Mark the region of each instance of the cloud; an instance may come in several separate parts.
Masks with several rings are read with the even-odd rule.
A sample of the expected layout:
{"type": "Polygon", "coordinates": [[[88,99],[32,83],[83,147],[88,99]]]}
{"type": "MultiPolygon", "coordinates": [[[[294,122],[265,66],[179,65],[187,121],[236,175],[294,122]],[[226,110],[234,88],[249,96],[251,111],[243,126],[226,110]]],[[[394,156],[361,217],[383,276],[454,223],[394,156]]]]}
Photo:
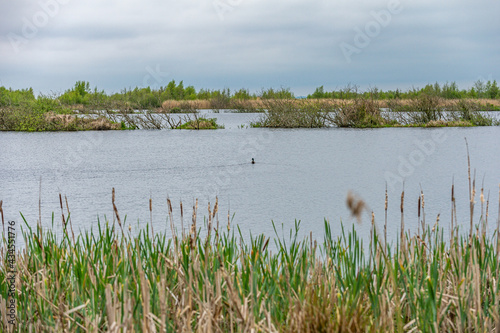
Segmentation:
{"type": "Polygon", "coordinates": [[[280,85],[299,89],[298,94],[310,92],[318,85],[334,88],[349,82],[361,84],[418,84],[422,82],[449,81],[472,82],[480,76],[498,77],[499,25],[496,15],[500,10],[499,2],[482,0],[473,3],[466,1],[400,1],[401,12],[391,15],[389,24],[381,26],[376,36],[371,37],[369,43],[347,61],[340,47],[342,43],[354,45],[356,34],[374,22],[373,12],[387,10],[392,1],[305,1],[224,0],[148,1],[119,0],[107,1],[41,0],[37,2],[7,0],[0,3],[0,11],[5,14],[0,24],[1,84],[18,88],[32,86],[37,90],[66,89],[77,80],[87,80],[101,88],[116,91],[124,87],[141,85],[148,68],[159,66],[173,78],[201,87],[247,87],[251,89],[280,85]],[[12,35],[19,36],[22,43],[13,46],[12,35]],[[36,27],[36,33],[26,36],[30,24],[36,27]],[[48,19],[43,22],[43,12],[48,19]]]}

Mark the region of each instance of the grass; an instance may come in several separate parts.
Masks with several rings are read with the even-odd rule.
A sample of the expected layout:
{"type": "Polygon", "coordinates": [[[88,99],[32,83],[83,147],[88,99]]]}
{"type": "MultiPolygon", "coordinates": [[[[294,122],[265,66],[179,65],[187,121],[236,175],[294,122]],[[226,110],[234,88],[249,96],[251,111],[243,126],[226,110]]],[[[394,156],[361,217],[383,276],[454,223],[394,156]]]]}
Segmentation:
{"type": "MultiPolygon", "coordinates": [[[[132,235],[131,227],[121,220],[112,194],[113,221],[98,222],[96,228],[74,235],[69,212],[64,210],[61,198],[61,222],[64,227],[62,237],[38,224],[34,229],[26,221],[21,233],[27,248],[16,253],[17,331],[105,331],[180,332],[203,331],[232,332],[371,332],[436,331],[469,332],[497,331],[500,327],[500,257],[499,218],[494,235],[488,235],[489,199],[480,191],[480,219],[473,224],[476,195],[475,180],[471,180],[469,163],[470,229],[460,231],[453,185],[450,199],[452,212],[449,233],[445,235],[439,217],[434,221],[426,221],[424,193],[418,197],[419,229],[411,233],[404,228],[404,191],[401,196],[401,236],[393,243],[387,243],[387,213],[382,233],[378,232],[377,222],[372,212],[370,237],[367,244],[358,236],[354,227],[334,235],[332,229],[340,228],[324,221],[324,239],[318,242],[312,238],[298,239],[300,222],[296,222],[288,237],[274,226],[275,236],[271,238],[261,235],[244,238],[238,227],[236,233],[228,214],[227,225],[219,222],[218,201],[209,206],[203,225],[204,236],[198,223],[198,203],[193,205],[190,229],[178,232],[174,227],[171,202],[167,199],[171,232],[155,233],[149,223],[136,235],[132,235]]],[[[4,235],[0,256],[2,263],[0,270],[0,314],[4,331],[13,327],[6,325],[7,284],[6,240],[4,235]]],[[[367,207],[361,199],[349,195],[347,203],[353,215],[360,220],[367,207]]],[[[0,211],[5,234],[5,224],[0,202],[0,211]]],[[[181,226],[184,220],[181,202],[181,226]]],[[[386,214],[389,199],[386,192],[386,214]]]]}
{"type": "Polygon", "coordinates": [[[76,115],[69,109],[49,98],[40,98],[37,100],[24,102],[19,105],[0,108],[0,131],[25,131],[29,132],[42,131],[70,131],[93,130],[113,130],[122,129],[121,124],[112,121],[103,115],[95,118],[76,115]]]}
{"type": "Polygon", "coordinates": [[[202,130],[205,129],[215,129],[224,128],[220,125],[218,125],[215,118],[195,118],[197,119],[190,120],[181,125],[175,128],[180,129],[202,130]]]}

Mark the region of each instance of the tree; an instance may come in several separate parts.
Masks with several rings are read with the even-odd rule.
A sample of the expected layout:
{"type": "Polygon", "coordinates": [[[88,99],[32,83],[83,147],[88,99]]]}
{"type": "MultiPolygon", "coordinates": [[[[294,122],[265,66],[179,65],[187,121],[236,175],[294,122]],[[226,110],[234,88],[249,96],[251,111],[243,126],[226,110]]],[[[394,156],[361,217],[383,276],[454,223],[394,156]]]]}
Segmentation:
{"type": "Polygon", "coordinates": [[[489,80],[487,83],[486,86],[486,93],[487,97],[493,99],[499,96],[499,88],[496,81],[495,79],[492,84],[489,80]]]}
{"type": "Polygon", "coordinates": [[[316,89],[313,94],[308,96],[308,98],[319,99],[324,98],[325,96],[324,88],[325,87],[321,86],[317,88],[316,89]]]}
{"type": "Polygon", "coordinates": [[[480,98],[484,97],[486,91],[484,82],[482,80],[478,80],[474,83],[474,87],[478,98],[480,98]]]}

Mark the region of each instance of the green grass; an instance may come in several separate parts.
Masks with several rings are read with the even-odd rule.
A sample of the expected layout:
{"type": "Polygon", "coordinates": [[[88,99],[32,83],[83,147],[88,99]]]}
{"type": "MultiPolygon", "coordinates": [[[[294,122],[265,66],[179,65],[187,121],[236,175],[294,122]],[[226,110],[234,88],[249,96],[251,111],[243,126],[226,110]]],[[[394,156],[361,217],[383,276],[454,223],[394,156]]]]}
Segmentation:
{"type": "Polygon", "coordinates": [[[214,129],[219,129],[224,127],[222,126],[217,124],[216,118],[195,118],[197,119],[190,120],[181,125],[176,128],[179,129],[188,129],[195,130],[214,129]]]}
{"type": "MultiPolygon", "coordinates": [[[[275,237],[255,235],[245,238],[228,223],[223,225],[218,221],[218,204],[209,208],[201,237],[195,204],[190,232],[175,232],[171,207],[168,200],[171,236],[164,232],[154,233],[148,224],[136,235],[132,235],[130,226],[121,221],[113,199],[114,221],[99,222],[95,227],[78,235],[74,235],[70,218],[62,213],[63,235],[58,237],[53,230],[24,224],[22,235],[27,247],[16,256],[18,331],[108,331],[118,328],[124,331],[189,331],[336,332],[381,331],[398,332],[414,330],[425,332],[450,331],[491,331],[499,328],[500,290],[498,279],[500,272],[498,227],[494,235],[486,235],[489,202],[485,203],[481,194],[481,217],[476,227],[461,233],[457,227],[455,201],[452,190],[452,233],[445,235],[439,220],[426,226],[424,204],[420,197],[418,218],[423,230],[406,231],[392,244],[385,244],[386,236],[377,232],[377,221],[372,217],[371,235],[365,244],[354,228],[345,231],[344,226],[324,223],[324,238],[318,242],[312,238],[298,239],[300,222],[296,222],[288,236],[275,226],[275,237]],[[335,235],[332,230],[340,228],[340,232],[335,235]]],[[[5,315],[7,296],[6,240],[4,236],[1,253],[2,263],[0,270],[0,313],[5,315]]],[[[354,214],[360,214],[359,204],[349,199],[354,214]]],[[[8,325],[2,320],[4,331],[8,325]]]]}

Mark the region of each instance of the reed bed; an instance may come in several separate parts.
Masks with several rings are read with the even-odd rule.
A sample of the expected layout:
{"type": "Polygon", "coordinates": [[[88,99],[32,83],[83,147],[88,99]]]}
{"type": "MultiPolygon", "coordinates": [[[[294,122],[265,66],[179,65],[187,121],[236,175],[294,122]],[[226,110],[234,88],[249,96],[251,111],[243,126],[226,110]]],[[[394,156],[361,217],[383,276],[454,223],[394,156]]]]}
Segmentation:
{"type": "Polygon", "coordinates": [[[363,128],[386,127],[414,126],[423,127],[462,126],[486,126],[499,125],[500,121],[489,114],[480,111],[485,109],[475,101],[463,99],[451,102],[440,97],[423,94],[407,100],[394,99],[387,101],[383,101],[361,95],[350,99],[341,100],[337,99],[310,99],[306,100],[286,99],[268,100],[264,101],[264,108],[266,112],[251,126],[258,127],[278,127],[282,128],[317,127],[348,127],[363,128]]]}
{"type": "MultiPolygon", "coordinates": [[[[449,228],[443,228],[440,220],[426,221],[424,192],[418,196],[419,229],[410,233],[404,226],[405,192],[401,194],[400,238],[387,243],[387,221],[388,196],[386,191],[384,230],[379,234],[379,223],[371,212],[371,234],[366,244],[353,227],[349,230],[324,222],[324,239],[318,242],[311,236],[299,240],[300,221],[287,236],[273,224],[276,235],[271,238],[261,235],[244,238],[238,227],[234,228],[228,212],[227,222],[220,222],[218,200],[209,208],[200,226],[197,200],[193,205],[189,225],[184,226],[184,208],[180,203],[180,232],[175,226],[171,201],[167,198],[169,232],[154,233],[152,219],[136,235],[121,217],[115,204],[114,188],[112,193],[113,219],[99,222],[95,228],[75,235],[67,205],[60,195],[61,211],[60,222],[53,216],[53,223],[63,224],[62,237],[38,224],[32,228],[25,220],[22,232],[26,247],[16,253],[16,285],[17,327],[7,324],[5,307],[11,300],[7,295],[7,245],[1,200],[0,209],[4,233],[0,255],[0,314],[3,331],[36,332],[276,332],[438,332],[477,332],[500,330],[500,236],[500,216],[493,235],[488,235],[489,198],[476,189],[469,162],[469,197],[470,219],[457,218],[454,185],[451,189],[451,218],[449,228]],[[478,222],[473,219],[478,193],[481,213],[478,222]],[[460,225],[466,225],[469,230],[462,230],[460,225]],[[342,230],[335,235],[332,228],[342,230]]],[[[362,200],[349,194],[346,202],[353,215],[361,221],[368,208],[362,200]]]]}
{"type": "MultiPolygon", "coordinates": [[[[266,108],[267,102],[274,99],[256,98],[254,99],[230,99],[225,103],[219,103],[209,100],[190,100],[186,101],[178,100],[167,100],[162,103],[161,110],[167,112],[173,109],[177,109],[181,110],[193,108],[198,109],[224,109],[245,110],[259,112],[266,108]]],[[[439,106],[444,109],[452,109],[461,104],[467,104],[474,107],[477,111],[485,111],[494,110],[500,107],[500,100],[496,99],[479,99],[463,98],[454,100],[450,100],[443,98],[436,97],[439,101],[439,106]]],[[[305,100],[302,99],[288,98],[290,100],[294,100],[298,105],[306,103],[314,105],[319,103],[324,104],[336,105],[343,103],[355,103],[354,98],[349,99],[327,98],[309,98],[305,100]]],[[[374,99],[374,104],[380,108],[388,108],[396,102],[400,105],[405,106],[409,106],[415,103],[416,97],[404,99],[388,99],[386,100],[374,99]]]]}

